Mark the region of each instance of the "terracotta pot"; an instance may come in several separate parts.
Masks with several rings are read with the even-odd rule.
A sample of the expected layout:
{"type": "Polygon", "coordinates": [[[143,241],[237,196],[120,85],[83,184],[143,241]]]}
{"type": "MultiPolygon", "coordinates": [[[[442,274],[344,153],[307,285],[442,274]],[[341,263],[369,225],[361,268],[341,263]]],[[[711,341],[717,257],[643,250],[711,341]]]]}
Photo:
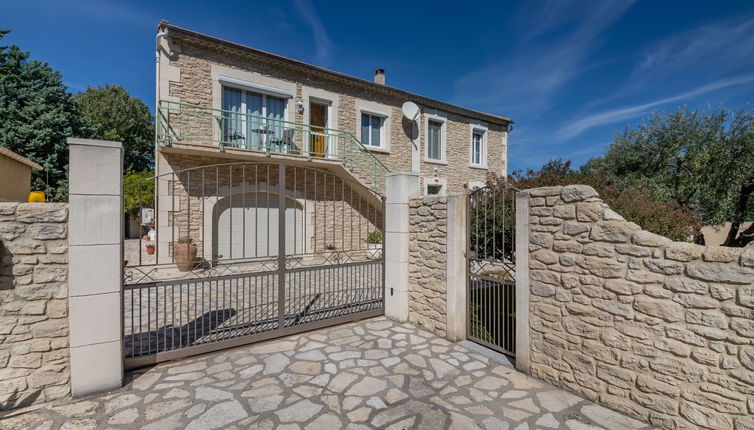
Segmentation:
{"type": "Polygon", "coordinates": [[[155,251],[155,247],[153,246],[150,246],[146,247],[146,253],[149,255],[154,255],[155,251]]]}
{"type": "Polygon", "coordinates": [[[178,243],[174,245],[174,256],[177,267],[179,271],[184,272],[191,271],[193,268],[196,260],[197,250],[197,246],[193,244],[191,238],[185,236],[179,238],[178,243]]]}

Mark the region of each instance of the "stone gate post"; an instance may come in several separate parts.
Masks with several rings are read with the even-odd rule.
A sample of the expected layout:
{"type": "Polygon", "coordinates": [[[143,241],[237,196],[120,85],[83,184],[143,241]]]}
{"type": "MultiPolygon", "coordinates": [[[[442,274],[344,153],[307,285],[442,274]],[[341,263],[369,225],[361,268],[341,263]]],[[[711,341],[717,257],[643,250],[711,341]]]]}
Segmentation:
{"type": "Polygon", "coordinates": [[[467,221],[467,194],[448,196],[447,215],[447,267],[446,271],[447,287],[447,338],[454,341],[466,339],[467,321],[467,261],[466,257],[468,228],[467,221]]]}
{"type": "Polygon", "coordinates": [[[419,173],[407,172],[393,172],[386,175],[387,182],[385,208],[385,286],[386,290],[385,311],[386,316],[400,322],[408,321],[409,265],[409,198],[419,195],[419,173]]]}
{"type": "Polygon", "coordinates": [[[123,154],[121,143],[117,142],[69,138],[69,268],[69,308],[71,383],[72,395],[77,396],[118,388],[122,385],[123,369],[121,298],[123,256],[121,242],[123,238],[122,176],[123,154]]]}
{"type": "Polygon", "coordinates": [[[530,373],[529,351],[529,230],[530,197],[529,192],[517,192],[515,196],[515,206],[516,210],[515,217],[515,250],[516,266],[515,270],[516,320],[516,369],[526,373],[530,373]]]}

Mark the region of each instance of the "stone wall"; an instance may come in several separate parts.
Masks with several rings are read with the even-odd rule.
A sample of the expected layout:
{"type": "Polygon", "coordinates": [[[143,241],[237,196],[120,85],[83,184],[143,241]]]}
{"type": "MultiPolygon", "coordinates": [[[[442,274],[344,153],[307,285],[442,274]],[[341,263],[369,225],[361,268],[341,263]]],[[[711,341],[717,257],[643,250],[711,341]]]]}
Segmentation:
{"type": "Polygon", "coordinates": [[[27,404],[48,401],[66,396],[70,393],[67,284],[68,256],[67,234],[68,204],[42,203],[31,204],[0,203],[0,409],[7,409],[27,404]]]}
{"type": "Polygon", "coordinates": [[[530,369],[533,374],[557,385],[563,386],[614,409],[664,428],[754,429],[754,255],[754,251],[678,243],[643,230],[638,225],[626,221],[602,202],[592,188],[585,186],[532,188],[530,216],[530,369]]]}
{"type": "Polygon", "coordinates": [[[447,327],[447,218],[448,200],[446,196],[415,198],[410,200],[409,211],[409,320],[440,336],[446,337],[447,327]]]}

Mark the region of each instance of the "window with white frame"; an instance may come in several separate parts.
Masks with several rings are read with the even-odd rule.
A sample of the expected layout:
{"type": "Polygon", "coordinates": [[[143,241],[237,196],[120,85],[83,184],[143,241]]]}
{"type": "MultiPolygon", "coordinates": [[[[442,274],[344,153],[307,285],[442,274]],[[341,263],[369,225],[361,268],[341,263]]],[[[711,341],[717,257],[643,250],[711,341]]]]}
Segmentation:
{"type": "Polygon", "coordinates": [[[283,137],[285,126],[284,122],[287,102],[285,98],[223,85],[221,107],[223,111],[222,126],[222,141],[237,146],[253,149],[263,149],[275,142],[280,142],[283,137]]]}
{"type": "Polygon", "coordinates": [[[385,117],[362,112],[361,117],[361,141],[364,146],[376,148],[385,148],[384,129],[384,123],[385,117]]]}
{"type": "Polygon", "coordinates": [[[442,137],[443,127],[443,122],[431,119],[429,119],[427,125],[427,153],[426,155],[427,159],[441,161],[443,158],[442,137]]]}
{"type": "Polygon", "coordinates": [[[486,134],[484,129],[473,129],[471,137],[470,156],[470,161],[471,165],[482,167],[486,167],[486,134]]]}

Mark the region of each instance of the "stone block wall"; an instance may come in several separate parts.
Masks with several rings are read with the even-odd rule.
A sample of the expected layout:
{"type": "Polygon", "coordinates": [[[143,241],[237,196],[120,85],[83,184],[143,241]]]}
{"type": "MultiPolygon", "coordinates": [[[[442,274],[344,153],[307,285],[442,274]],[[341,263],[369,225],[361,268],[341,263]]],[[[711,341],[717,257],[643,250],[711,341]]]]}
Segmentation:
{"type": "MultiPolygon", "coordinates": [[[[401,106],[407,100],[405,95],[355,84],[352,80],[343,79],[277,61],[268,57],[222,46],[174,32],[169,36],[171,55],[162,57],[161,72],[172,76],[162,84],[172,100],[212,107],[216,94],[213,95],[212,66],[222,66],[265,79],[276,79],[283,83],[295,85],[295,101],[302,101],[308,110],[309,98],[303,95],[305,89],[326,91],[336,96],[331,102],[338,107],[332,114],[337,129],[348,131],[358,138],[360,134],[360,115],[357,106],[360,102],[380,103],[385,108],[389,125],[388,150],[375,150],[371,153],[391,171],[407,171],[412,169],[412,126],[402,115],[401,106]]],[[[424,176],[447,180],[447,193],[460,193],[469,181],[484,182],[489,171],[499,175],[507,171],[507,127],[494,122],[483,123],[487,128],[487,168],[470,168],[471,125],[481,121],[460,113],[437,111],[446,117],[447,163],[428,163],[425,158],[426,113],[420,114],[418,130],[420,170],[424,176]]],[[[174,127],[195,136],[213,136],[213,121],[193,115],[182,117],[177,113],[173,113],[170,120],[181,125],[174,127]]],[[[288,121],[305,122],[306,117],[289,104],[288,121]]],[[[159,166],[158,173],[165,173],[159,166]]]]}
{"type": "Polygon", "coordinates": [[[614,409],[664,428],[754,429],[754,251],[673,242],[626,221],[602,202],[590,186],[567,186],[530,189],[530,328],[530,371],[535,375],[614,409]]]}
{"type": "Polygon", "coordinates": [[[67,396],[70,392],[67,283],[68,263],[67,225],[68,217],[68,204],[44,203],[0,203],[0,409],[8,409],[28,404],[48,401],[67,396]]]}
{"type": "Polygon", "coordinates": [[[447,197],[439,197],[411,198],[409,205],[409,320],[440,336],[446,337],[447,327],[447,215],[448,201],[447,197]]]}

